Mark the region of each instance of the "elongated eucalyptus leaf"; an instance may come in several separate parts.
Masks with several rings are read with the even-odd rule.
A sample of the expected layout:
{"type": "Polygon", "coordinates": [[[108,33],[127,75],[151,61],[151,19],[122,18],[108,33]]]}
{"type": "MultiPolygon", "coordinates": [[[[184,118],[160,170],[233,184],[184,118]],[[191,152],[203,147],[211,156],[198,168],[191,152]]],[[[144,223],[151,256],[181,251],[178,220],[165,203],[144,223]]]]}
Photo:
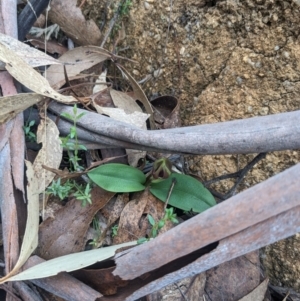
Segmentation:
{"type": "Polygon", "coordinates": [[[92,170],[87,173],[90,179],[99,186],[104,189],[111,192],[129,192],[140,191],[145,189],[144,182],[145,184],[146,179],[145,175],[139,170],[130,166],[124,164],[114,163],[102,165],[92,170]]]}
{"type": "Polygon", "coordinates": [[[172,173],[169,178],[157,183],[152,183],[150,188],[150,192],[159,199],[165,202],[171,187],[175,180],[175,184],[173,187],[172,192],[169,199],[169,204],[177,208],[188,211],[192,210],[199,213],[207,209],[208,209],[216,204],[215,200],[211,193],[198,181],[190,176],[184,175],[182,174],[172,173]]]}
{"type": "Polygon", "coordinates": [[[111,257],[115,255],[115,251],[123,247],[132,246],[136,245],[138,243],[135,241],[121,244],[89,251],[74,253],[49,260],[32,267],[14,276],[8,278],[2,282],[9,281],[17,281],[43,278],[47,277],[54,276],[61,272],[69,272],[81,269],[85,267],[104,260],[111,257]]]}

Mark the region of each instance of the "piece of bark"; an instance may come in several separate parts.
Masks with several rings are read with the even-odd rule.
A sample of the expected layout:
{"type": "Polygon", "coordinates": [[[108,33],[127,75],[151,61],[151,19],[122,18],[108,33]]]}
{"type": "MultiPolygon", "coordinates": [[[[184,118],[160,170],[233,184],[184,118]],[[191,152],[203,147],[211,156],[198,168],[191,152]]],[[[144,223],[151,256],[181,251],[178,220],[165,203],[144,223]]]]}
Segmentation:
{"type": "Polygon", "coordinates": [[[122,299],[128,301],[133,301],[143,296],[147,295],[156,291],[183,278],[191,276],[206,271],[227,261],[255,250],[257,250],[276,241],[289,237],[300,231],[300,206],[296,207],[248,228],[240,232],[230,236],[220,241],[218,245],[214,250],[182,268],[172,273],[169,273],[162,277],[155,280],[134,292],[129,296],[127,295],[122,299]]]}
{"type": "MultiPolygon", "coordinates": [[[[0,136],[0,140],[4,139],[4,141],[0,141],[0,157],[2,162],[1,169],[4,174],[1,178],[2,186],[0,189],[1,209],[5,265],[5,272],[8,273],[17,261],[19,253],[19,229],[25,229],[26,209],[23,201],[24,191],[23,185],[24,173],[24,159],[25,147],[24,138],[21,137],[24,133],[22,128],[23,124],[23,114],[19,114],[15,119],[7,123],[1,127],[0,131],[5,133],[5,136],[0,136]],[[18,217],[21,218],[19,222],[18,217]],[[18,159],[14,162],[17,157],[18,159]]],[[[18,35],[17,22],[17,0],[2,0],[0,3],[0,19],[2,24],[0,28],[2,33],[11,36],[16,39],[18,35]]],[[[11,76],[5,71],[2,75],[0,85],[3,96],[16,94],[17,92],[11,76]]],[[[14,300],[13,296],[7,294],[6,301],[14,300]]],[[[13,284],[8,284],[11,288],[13,284]]]]}
{"type": "MultiPolygon", "coordinates": [[[[217,123],[171,129],[149,131],[140,129],[125,123],[114,120],[96,113],[78,109],[78,113],[87,112],[77,123],[78,126],[103,136],[119,140],[119,147],[128,147],[123,145],[124,143],[132,143],[136,144],[135,149],[146,150],[150,148],[151,150],[155,149],[161,152],[192,154],[219,154],[256,153],[300,148],[300,122],[299,124],[300,111],[297,111],[266,116],[217,123]]],[[[73,108],[53,102],[49,105],[49,109],[59,115],[62,112],[72,113],[73,108]]]]}
{"type": "Polygon", "coordinates": [[[20,282],[14,282],[13,284],[13,288],[17,291],[19,296],[21,297],[23,301],[43,301],[43,299],[38,295],[23,281],[18,281],[20,282]]]}

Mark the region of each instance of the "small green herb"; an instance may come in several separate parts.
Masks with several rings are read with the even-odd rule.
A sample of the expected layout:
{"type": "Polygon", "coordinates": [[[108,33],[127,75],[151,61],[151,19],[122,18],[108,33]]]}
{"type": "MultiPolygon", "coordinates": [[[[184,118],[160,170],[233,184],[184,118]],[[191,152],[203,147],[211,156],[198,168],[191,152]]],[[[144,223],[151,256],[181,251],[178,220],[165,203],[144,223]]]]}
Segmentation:
{"type": "Polygon", "coordinates": [[[113,237],[117,236],[118,232],[118,225],[115,225],[111,228],[112,232],[112,237],[113,237]]]}
{"type": "Polygon", "coordinates": [[[70,133],[65,137],[61,138],[62,146],[65,150],[66,149],[69,157],[69,161],[74,171],[79,171],[85,169],[78,163],[82,160],[78,157],[79,150],[87,150],[85,146],[81,144],[78,143],[77,125],[77,121],[85,115],[85,113],[84,112],[79,114],[77,114],[77,105],[75,104],[73,108],[73,115],[70,114],[65,112],[60,115],[74,122],[70,129],[70,133]]]}
{"type": "Polygon", "coordinates": [[[74,186],[72,182],[68,180],[63,184],[61,184],[61,180],[60,178],[56,181],[52,181],[51,185],[47,188],[46,192],[47,194],[51,194],[56,197],[58,197],[62,200],[63,200],[67,197],[68,197],[72,190],[74,186]]]}
{"type": "Polygon", "coordinates": [[[36,135],[32,130],[32,128],[35,124],[35,120],[30,120],[32,121],[27,121],[23,127],[23,128],[25,135],[27,141],[32,142],[36,142],[36,135]]]}
{"type": "Polygon", "coordinates": [[[163,218],[156,222],[153,217],[149,214],[148,215],[148,220],[151,226],[152,226],[150,234],[148,238],[143,237],[138,240],[138,244],[141,244],[148,241],[152,238],[158,237],[157,236],[158,234],[161,229],[163,228],[167,221],[171,221],[173,223],[178,223],[178,221],[174,212],[174,208],[172,207],[165,209],[165,213],[163,218]]]}
{"type": "Polygon", "coordinates": [[[88,204],[92,204],[91,195],[91,190],[89,182],[88,184],[84,186],[85,185],[78,185],[74,180],[74,186],[76,189],[76,190],[73,195],[76,199],[81,201],[82,202],[82,206],[84,207],[88,204]]]}
{"type": "Polygon", "coordinates": [[[128,16],[132,5],[132,0],[123,0],[123,2],[122,0],[117,8],[116,6],[115,13],[116,15],[117,13],[117,20],[113,28],[111,35],[114,36],[116,36],[115,35],[121,27],[122,19],[128,16]]]}
{"type": "MultiPolygon", "coordinates": [[[[64,117],[73,121],[73,125],[71,126],[69,134],[65,137],[61,137],[62,147],[67,150],[69,160],[72,170],[75,171],[83,170],[84,169],[79,163],[81,159],[79,158],[78,154],[79,150],[86,150],[85,146],[78,143],[77,125],[77,121],[84,116],[85,113],[78,114],[77,105],[75,104],[73,108],[73,115],[65,112],[60,115],[64,117]]],[[[91,196],[91,188],[89,183],[85,185],[81,184],[77,184],[75,180],[67,180],[63,185],[60,178],[56,181],[53,181],[51,185],[47,189],[47,193],[58,197],[62,200],[69,196],[72,192],[76,199],[82,201],[82,207],[92,203],[91,196]]]]}

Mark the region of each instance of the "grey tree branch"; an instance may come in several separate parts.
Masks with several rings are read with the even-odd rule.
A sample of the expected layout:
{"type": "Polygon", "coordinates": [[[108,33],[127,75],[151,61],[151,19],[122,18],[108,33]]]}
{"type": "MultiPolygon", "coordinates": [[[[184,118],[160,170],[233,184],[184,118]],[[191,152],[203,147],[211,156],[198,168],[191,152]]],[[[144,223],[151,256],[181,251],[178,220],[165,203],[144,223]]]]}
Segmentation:
{"type": "MultiPolygon", "coordinates": [[[[255,153],[296,149],[300,149],[300,122],[299,124],[300,111],[292,112],[232,121],[171,129],[151,131],[143,130],[122,122],[91,112],[87,112],[78,122],[78,126],[88,131],[92,134],[97,134],[97,143],[102,144],[135,149],[156,151],[172,153],[191,154],[203,154],[207,155],[222,154],[255,153]]],[[[63,112],[67,112],[72,114],[72,107],[53,102],[49,106],[50,111],[58,115],[63,112]]],[[[79,109],[79,112],[84,111],[79,109]]]]}

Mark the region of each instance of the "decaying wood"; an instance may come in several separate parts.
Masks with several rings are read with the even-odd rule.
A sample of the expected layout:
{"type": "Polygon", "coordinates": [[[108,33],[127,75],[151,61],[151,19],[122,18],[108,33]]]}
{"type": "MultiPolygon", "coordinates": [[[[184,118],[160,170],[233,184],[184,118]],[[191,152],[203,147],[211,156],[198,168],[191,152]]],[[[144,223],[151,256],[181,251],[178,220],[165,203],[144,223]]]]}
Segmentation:
{"type": "Polygon", "coordinates": [[[288,237],[300,231],[300,206],[298,206],[260,223],[228,237],[220,241],[217,248],[188,265],[176,271],[158,279],[139,289],[127,298],[124,300],[129,301],[133,301],[143,296],[147,295],[179,280],[205,271],[234,258],[238,257],[273,243],[277,241],[288,237]]]}
{"type": "MultiPolygon", "coordinates": [[[[115,261],[117,266],[113,274],[118,276],[125,280],[133,279],[202,248],[210,244],[221,240],[262,222],[272,217],[292,209],[299,205],[300,197],[300,187],[299,183],[300,171],[300,164],[297,165],[273,177],[268,180],[253,187],[198,215],[163,234],[159,236],[154,240],[142,245],[129,250],[125,254],[120,253],[116,256],[115,261]]],[[[299,229],[294,219],[291,227],[295,226],[294,231],[290,235],[297,232],[299,229]]]]}
{"type": "MultiPolygon", "coordinates": [[[[107,144],[111,138],[113,143],[118,140],[118,147],[132,148],[142,150],[156,150],[162,152],[190,154],[221,154],[254,153],[298,149],[300,148],[300,125],[298,121],[300,116],[300,111],[293,111],[295,112],[284,113],[233,121],[170,129],[151,131],[143,130],[122,122],[91,112],[87,112],[77,123],[78,126],[96,134],[103,136],[104,140],[100,140],[97,142],[107,144]]],[[[67,112],[72,114],[72,108],[58,103],[51,103],[49,109],[58,115],[63,112],[67,112]]],[[[85,111],[78,109],[79,113],[85,111]]]]}

